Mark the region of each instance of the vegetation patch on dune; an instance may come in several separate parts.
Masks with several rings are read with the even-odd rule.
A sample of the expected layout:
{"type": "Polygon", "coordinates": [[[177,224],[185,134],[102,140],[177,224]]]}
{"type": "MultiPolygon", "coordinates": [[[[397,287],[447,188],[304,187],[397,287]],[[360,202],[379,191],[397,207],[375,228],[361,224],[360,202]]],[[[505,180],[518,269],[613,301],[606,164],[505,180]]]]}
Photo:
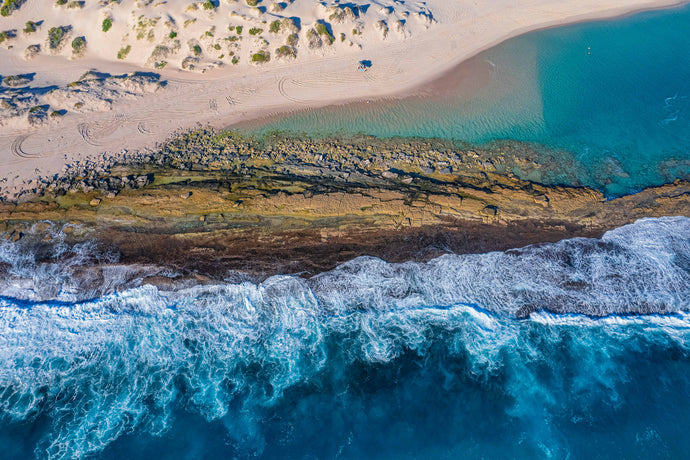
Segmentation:
{"type": "Polygon", "coordinates": [[[24,58],[28,60],[32,59],[39,54],[41,49],[39,44],[33,44],[35,45],[30,45],[25,49],[24,54],[24,58]]]}
{"type": "Polygon", "coordinates": [[[276,49],[276,56],[279,58],[295,58],[296,56],[296,50],[292,47],[290,46],[284,45],[276,49]]]}
{"type": "Polygon", "coordinates": [[[317,23],[316,26],[316,32],[321,36],[323,36],[328,42],[330,46],[334,43],[335,39],[331,32],[330,31],[327,25],[323,23],[317,23]]]}
{"type": "Polygon", "coordinates": [[[17,35],[15,30],[8,30],[0,32],[0,44],[13,38],[17,35]]]}
{"type": "Polygon", "coordinates": [[[72,47],[73,54],[75,57],[79,57],[83,55],[86,50],[86,41],[85,37],[81,36],[74,38],[71,45],[72,47]]]}
{"type": "Polygon", "coordinates": [[[0,14],[6,17],[11,15],[15,11],[19,9],[23,3],[24,0],[5,0],[3,4],[0,8],[0,14]]]}
{"type": "Polygon", "coordinates": [[[27,21],[25,24],[25,28],[23,29],[23,33],[28,34],[36,32],[37,28],[39,25],[39,23],[32,21],[27,21]]]}
{"type": "Polygon", "coordinates": [[[49,29],[48,34],[48,40],[49,48],[54,51],[59,50],[62,46],[71,28],[70,26],[60,26],[49,29]]]}
{"type": "Polygon", "coordinates": [[[121,60],[125,59],[131,50],[131,45],[127,45],[128,46],[121,48],[118,52],[117,57],[120,61],[121,60]]]}
{"type": "Polygon", "coordinates": [[[293,33],[288,36],[286,40],[286,44],[293,47],[297,45],[299,40],[299,36],[297,33],[293,33]]]}
{"type": "Polygon", "coordinates": [[[308,30],[306,35],[308,43],[308,48],[313,49],[320,48],[321,47],[323,43],[318,33],[313,28],[308,30]]]}
{"type": "MultiPolygon", "coordinates": [[[[126,59],[135,65],[150,67],[168,64],[204,72],[231,62],[236,65],[243,58],[248,64],[269,62],[269,52],[276,58],[294,58],[301,50],[316,49],[339,42],[362,48],[363,43],[354,43],[350,34],[370,27],[374,29],[376,20],[370,15],[364,15],[366,8],[333,0],[322,2],[315,12],[318,16],[304,15],[300,5],[293,5],[294,0],[188,0],[179,4],[156,0],[133,0],[129,3],[118,0],[94,0],[95,4],[81,0],[50,0],[49,4],[57,8],[56,17],[70,16],[59,21],[68,25],[56,26],[55,22],[46,23],[39,17],[28,20],[35,12],[22,17],[23,27],[0,33],[0,43],[17,57],[28,60],[42,53],[74,58],[85,53],[87,41],[89,50],[99,51],[117,46],[108,59],[126,59]],[[42,39],[30,40],[32,35],[36,36],[39,30],[42,39]],[[89,10],[83,12],[71,10],[83,8],[89,10]],[[309,25],[302,32],[302,22],[309,25]],[[11,40],[21,34],[21,39],[11,40]]],[[[399,23],[411,28],[410,33],[396,34],[396,38],[407,38],[415,29],[400,19],[423,7],[403,6],[403,2],[395,2],[396,6],[387,7],[390,26],[394,31],[399,23]]],[[[9,15],[27,0],[0,0],[3,15],[9,15]]]]}
{"type": "Polygon", "coordinates": [[[270,55],[267,51],[261,50],[252,55],[251,60],[251,62],[256,63],[265,63],[270,61],[270,55]]]}
{"type": "Polygon", "coordinates": [[[2,83],[7,86],[12,87],[16,87],[28,85],[32,81],[33,77],[31,74],[27,74],[23,75],[11,75],[7,76],[2,79],[2,83]]]}
{"type": "Polygon", "coordinates": [[[269,29],[269,31],[272,33],[279,33],[281,28],[281,21],[279,20],[275,20],[270,24],[269,29]]]}

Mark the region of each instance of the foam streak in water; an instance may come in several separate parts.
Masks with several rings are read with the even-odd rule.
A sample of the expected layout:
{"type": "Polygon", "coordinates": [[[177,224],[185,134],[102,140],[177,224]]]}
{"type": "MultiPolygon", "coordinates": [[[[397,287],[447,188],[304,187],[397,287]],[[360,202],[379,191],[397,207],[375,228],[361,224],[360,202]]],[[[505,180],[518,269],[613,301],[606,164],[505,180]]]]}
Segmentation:
{"type": "MultiPolygon", "coordinates": [[[[78,458],[97,451],[110,458],[140,454],[139,447],[163,438],[172,445],[184,439],[182,419],[192,418],[209,432],[220,429],[219,441],[211,437],[204,441],[224,456],[297,457],[376,457],[367,446],[377,445],[390,455],[408,456],[415,451],[437,459],[441,454],[486,453],[489,444],[476,444],[482,429],[475,420],[491,410],[516,457],[564,457],[577,452],[579,443],[568,439],[567,430],[596,426],[603,419],[631,409],[638,383],[649,375],[665,375],[668,381],[650,397],[690,387],[690,316],[686,313],[690,291],[690,218],[646,219],[606,234],[601,240],[577,239],[502,253],[465,256],[445,256],[425,264],[391,264],[365,257],[308,280],[276,275],[261,284],[224,284],[164,292],[152,286],[135,287],[82,302],[43,300],[28,303],[6,295],[0,301],[0,422],[8,454],[20,458],[28,452],[40,458],[78,458]],[[645,368],[672,356],[676,372],[645,368]],[[519,320],[513,315],[528,305],[533,312],[528,320],[519,320]],[[627,312],[674,313],[639,316],[613,315],[627,312]],[[320,444],[323,437],[343,440],[338,446],[320,444]],[[445,423],[424,418],[429,410],[445,423]],[[20,446],[16,433],[29,440],[20,446]],[[598,319],[581,314],[608,314],[598,319]],[[375,428],[379,438],[369,438],[375,428]]],[[[676,453],[670,428],[658,425],[634,433],[647,444],[665,439],[667,455],[676,453]]],[[[22,294],[16,286],[8,286],[12,294],[22,294]]]]}

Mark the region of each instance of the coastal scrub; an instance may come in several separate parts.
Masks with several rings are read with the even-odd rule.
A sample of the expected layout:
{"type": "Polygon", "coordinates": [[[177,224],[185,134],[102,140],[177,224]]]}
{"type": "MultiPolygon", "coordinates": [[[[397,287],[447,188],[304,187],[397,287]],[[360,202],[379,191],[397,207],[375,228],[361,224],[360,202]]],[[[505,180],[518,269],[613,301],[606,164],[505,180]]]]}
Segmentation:
{"type": "Polygon", "coordinates": [[[265,63],[270,61],[270,53],[267,52],[263,50],[260,50],[252,55],[251,60],[251,62],[256,63],[265,63]]]}
{"type": "Polygon", "coordinates": [[[276,49],[276,56],[279,58],[295,58],[296,56],[296,52],[294,48],[290,46],[284,45],[276,49]]]}
{"type": "Polygon", "coordinates": [[[86,49],[86,40],[84,36],[80,36],[75,38],[74,38],[71,44],[74,57],[81,57],[84,53],[86,49]]]}
{"type": "Polygon", "coordinates": [[[70,26],[60,26],[49,29],[48,34],[48,38],[49,48],[54,51],[59,50],[62,46],[70,29],[70,26]]]}
{"type": "Polygon", "coordinates": [[[24,27],[23,32],[26,34],[35,33],[39,24],[39,23],[31,21],[27,21],[25,24],[25,29],[24,27]]]}
{"type": "Polygon", "coordinates": [[[15,31],[13,30],[8,30],[0,32],[0,43],[2,43],[11,39],[15,37],[15,31]]]}
{"type": "Polygon", "coordinates": [[[281,28],[281,21],[279,20],[275,20],[270,24],[269,29],[269,31],[272,33],[279,33],[281,28]]]}
{"type": "Polygon", "coordinates": [[[330,31],[327,25],[323,23],[317,23],[316,27],[316,31],[319,35],[324,37],[328,42],[329,46],[333,44],[335,40],[335,38],[330,31]]]}
{"type": "Polygon", "coordinates": [[[127,46],[120,49],[117,54],[117,59],[121,60],[125,59],[131,50],[131,45],[127,45],[127,46]]]}
{"type": "Polygon", "coordinates": [[[0,14],[5,17],[10,15],[21,7],[23,0],[5,0],[3,4],[0,8],[0,14]]]}

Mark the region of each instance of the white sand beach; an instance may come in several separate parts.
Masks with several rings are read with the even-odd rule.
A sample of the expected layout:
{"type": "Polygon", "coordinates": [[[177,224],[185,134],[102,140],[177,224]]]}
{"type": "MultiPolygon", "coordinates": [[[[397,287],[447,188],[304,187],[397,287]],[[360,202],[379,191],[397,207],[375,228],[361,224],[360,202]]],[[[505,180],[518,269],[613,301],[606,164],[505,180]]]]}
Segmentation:
{"type": "Polygon", "coordinates": [[[644,9],[667,7],[684,3],[678,0],[497,0],[433,0],[413,2],[383,0],[354,4],[331,1],[297,0],[273,3],[265,0],[226,0],[205,2],[132,0],[94,2],[27,0],[22,3],[7,2],[0,20],[0,74],[3,78],[0,94],[0,185],[5,196],[31,186],[30,180],[59,173],[65,165],[85,158],[153,147],[176,132],[202,123],[217,127],[294,110],[410,93],[470,57],[509,38],[531,30],[585,20],[617,16],[644,9]],[[357,71],[360,60],[372,63],[366,72],[357,71]]]}

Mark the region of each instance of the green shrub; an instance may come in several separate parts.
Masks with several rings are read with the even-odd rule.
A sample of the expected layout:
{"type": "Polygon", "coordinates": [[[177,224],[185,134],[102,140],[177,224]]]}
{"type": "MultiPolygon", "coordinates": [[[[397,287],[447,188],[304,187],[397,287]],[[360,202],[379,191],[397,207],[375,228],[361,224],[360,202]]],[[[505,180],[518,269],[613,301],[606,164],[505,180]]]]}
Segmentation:
{"type": "Polygon", "coordinates": [[[237,35],[241,35],[243,30],[243,26],[236,26],[236,31],[237,35]]]}
{"type": "Polygon", "coordinates": [[[126,47],[122,48],[118,51],[117,58],[118,59],[120,60],[125,59],[131,50],[131,45],[127,45],[126,47]]]}
{"type": "Polygon", "coordinates": [[[38,23],[31,21],[27,21],[25,24],[25,29],[24,27],[23,32],[27,34],[35,32],[37,29],[38,23]]]}
{"type": "Polygon", "coordinates": [[[263,50],[261,50],[256,53],[252,55],[251,60],[252,62],[257,63],[262,63],[269,62],[270,60],[270,53],[267,52],[263,50]]]}
{"type": "Polygon", "coordinates": [[[289,35],[286,40],[287,45],[292,46],[296,46],[299,40],[299,35],[295,33],[294,33],[290,35],[289,35]]]}
{"type": "Polygon", "coordinates": [[[152,52],[149,61],[161,61],[168,57],[171,51],[167,46],[161,45],[157,45],[152,52]]]}
{"type": "Polygon", "coordinates": [[[279,57],[288,57],[295,58],[296,56],[296,52],[294,48],[290,46],[284,45],[276,49],[276,55],[279,57]]]}
{"type": "Polygon", "coordinates": [[[176,31],[171,31],[168,36],[171,40],[172,39],[176,38],[178,34],[177,33],[176,31]]]}
{"type": "Polygon", "coordinates": [[[322,45],[322,41],[320,37],[316,31],[312,28],[307,31],[306,37],[308,41],[308,45],[310,49],[320,48],[322,45]]]}
{"type": "Polygon", "coordinates": [[[276,21],[271,22],[269,29],[270,32],[273,33],[279,33],[280,31],[281,25],[281,21],[279,20],[274,20],[276,21]]]}
{"type": "Polygon", "coordinates": [[[316,23],[316,30],[318,34],[323,36],[328,40],[329,44],[334,44],[332,43],[336,40],[333,36],[329,31],[326,25],[322,23],[318,23],[317,25],[316,23]]]}
{"type": "Polygon", "coordinates": [[[82,54],[85,50],[86,46],[86,41],[85,37],[81,36],[79,37],[74,38],[71,44],[73,51],[74,54],[78,55],[82,54]]]}
{"type": "Polygon", "coordinates": [[[206,0],[203,4],[203,8],[206,10],[213,10],[217,7],[216,6],[213,1],[210,0],[206,0]]]}
{"type": "Polygon", "coordinates": [[[25,58],[27,59],[31,59],[33,58],[40,53],[40,45],[36,44],[32,45],[30,45],[25,49],[24,54],[25,58]]]}
{"type": "Polygon", "coordinates": [[[0,43],[2,43],[14,37],[15,35],[15,31],[13,30],[9,30],[1,32],[0,33],[0,43]]]}
{"type": "Polygon", "coordinates": [[[112,26],[112,19],[110,18],[105,18],[102,23],[102,31],[104,32],[108,32],[112,26]]]}
{"type": "Polygon", "coordinates": [[[344,21],[345,15],[344,11],[340,9],[336,9],[329,17],[330,22],[331,21],[340,22],[344,21]]]}
{"type": "Polygon", "coordinates": [[[260,0],[246,0],[247,5],[252,7],[257,6],[260,0]]]}
{"type": "Polygon", "coordinates": [[[239,63],[239,58],[238,56],[234,56],[231,61],[233,65],[235,65],[239,63]]]}
{"type": "Polygon", "coordinates": [[[84,7],[85,3],[84,1],[79,0],[75,0],[68,3],[67,6],[68,9],[81,9],[84,7]]]}
{"type": "Polygon", "coordinates": [[[67,0],[57,0],[56,3],[59,6],[67,4],[67,0]]]}
{"type": "Polygon", "coordinates": [[[263,31],[263,29],[254,27],[256,28],[252,28],[248,31],[250,35],[254,36],[262,33],[263,31]]]}
{"type": "Polygon", "coordinates": [[[15,87],[22,86],[26,85],[30,83],[33,77],[30,75],[9,75],[2,79],[2,81],[6,86],[15,87]]]}
{"type": "Polygon", "coordinates": [[[221,48],[220,44],[216,44],[212,47],[216,50],[221,50],[221,48]]]}
{"type": "Polygon", "coordinates": [[[191,47],[191,50],[195,56],[197,56],[201,55],[202,51],[202,50],[201,46],[197,44],[191,47]]]}
{"type": "Polygon", "coordinates": [[[60,47],[67,34],[69,30],[69,26],[61,26],[57,27],[50,28],[48,32],[49,48],[54,50],[60,47]]]}
{"type": "Polygon", "coordinates": [[[14,11],[18,10],[23,2],[23,0],[5,0],[3,4],[0,8],[0,14],[5,17],[11,15],[14,11]]]}

